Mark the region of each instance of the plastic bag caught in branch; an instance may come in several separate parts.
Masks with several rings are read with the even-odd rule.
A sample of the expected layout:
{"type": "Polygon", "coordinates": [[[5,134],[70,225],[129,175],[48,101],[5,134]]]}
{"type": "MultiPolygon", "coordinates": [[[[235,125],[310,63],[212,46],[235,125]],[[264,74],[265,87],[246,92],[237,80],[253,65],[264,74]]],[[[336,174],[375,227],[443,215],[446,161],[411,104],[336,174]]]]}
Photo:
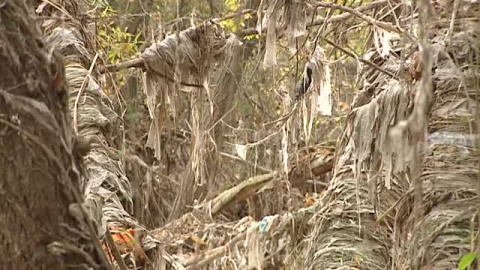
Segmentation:
{"type": "Polygon", "coordinates": [[[276,65],[276,47],[277,31],[283,31],[282,29],[286,28],[284,33],[287,38],[289,48],[292,53],[296,53],[296,41],[298,37],[305,36],[307,33],[306,27],[307,23],[306,4],[301,1],[283,0],[262,0],[259,6],[258,13],[257,30],[260,35],[266,28],[266,49],[264,61],[264,68],[268,68],[276,65]],[[277,29],[277,25],[279,22],[282,26],[277,29]],[[263,10],[266,10],[264,16],[262,17],[263,10]]]}
{"type": "Polygon", "coordinates": [[[268,68],[277,65],[276,58],[276,28],[278,12],[284,4],[284,0],[273,0],[269,1],[269,5],[264,17],[263,18],[259,17],[259,22],[257,26],[258,28],[262,28],[267,27],[266,49],[264,61],[264,68],[268,68]]]}
{"type": "Polygon", "coordinates": [[[155,149],[155,158],[160,159],[161,147],[161,140],[160,135],[168,117],[168,109],[174,117],[175,113],[174,107],[176,99],[177,93],[179,87],[190,87],[203,88],[198,82],[205,82],[210,70],[212,69],[215,63],[214,58],[218,57],[224,50],[226,40],[222,30],[217,24],[209,23],[200,26],[190,28],[177,34],[171,35],[166,38],[162,41],[153,45],[144,51],[141,57],[144,59],[147,69],[145,81],[145,92],[147,96],[147,102],[152,122],[149,133],[147,143],[147,147],[155,149]]]}
{"type": "Polygon", "coordinates": [[[306,94],[311,93],[310,106],[307,106],[306,101],[304,99],[301,106],[302,124],[303,129],[306,139],[309,140],[315,119],[319,113],[323,115],[330,116],[332,112],[331,85],[329,63],[325,57],[324,51],[321,47],[317,47],[314,52],[312,57],[308,63],[306,63],[304,71],[304,76],[301,84],[299,84],[296,90],[296,99],[299,100],[306,94]]]}
{"type": "Polygon", "coordinates": [[[307,93],[312,92],[315,105],[314,103],[315,113],[320,113],[323,115],[331,115],[332,111],[331,86],[331,77],[329,63],[325,56],[324,51],[321,47],[317,47],[315,50],[311,59],[305,66],[303,79],[301,84],[297,87],[297,99],[299,99],[307,93]]]}
{"type": "Polygon", "coordinates": [[[373,32],[374,34],[374,41],[375,47],[382,58],[385,58],[390,54],[391,46],[390,42],[393,37],[397,37],[398,39],[398,34],[389,32],[378,27],[376,27],[373,32]]]}
{"type": "Polygon", "coordinates": [[[310,86],[312,90],[317,96],[317,101],[316,111],[321,114],[330,116],[332,112],[331,85],[331,78],[329,65],[328,61],[325,56],[324,50],[320,47],[317,47],[312,58],[308,64],[312,69],[312,83],[310,86]]]}
{"type": "Polygon", "coordinates": [[[286,7],[285,15],[287,22],[287,26],[285,36],[287,36],[288,42],[288,48],[293,55],[297,50],[296,41],[298,37],[304,36],[307,34],[306,27],[306,20],[307,18],[306,13],[305,6],[295,1],[290,1],[286,7]]]}

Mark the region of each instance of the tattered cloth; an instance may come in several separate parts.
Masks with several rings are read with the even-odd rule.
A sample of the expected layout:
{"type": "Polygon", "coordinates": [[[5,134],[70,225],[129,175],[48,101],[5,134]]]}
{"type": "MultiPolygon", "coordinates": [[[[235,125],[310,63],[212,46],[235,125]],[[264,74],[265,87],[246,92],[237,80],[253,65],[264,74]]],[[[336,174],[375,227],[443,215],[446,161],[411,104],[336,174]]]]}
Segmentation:
{"type": "Polygon", "coordinates": [[[160,160],[160,149],[161,143],[160,132],[167,118],[167,104],[172,115],[175,115],[175,110],[174,101],[177,91],[180,87],[195,88],[203,87],[206,83],[208,76],[216,61],[215,60],[222,52],[225,46],[226,39],[220,26],[211,22],[209,22],[197,27],[192,27],[184,31],[169,36],[162,41],[151,46],[141,56],[144,60],[147,69],[145,80],[145,92],[147,96],[147,104],[152,122],[148,136],[147,147],[155,149],[155,157],[160,160]]]}

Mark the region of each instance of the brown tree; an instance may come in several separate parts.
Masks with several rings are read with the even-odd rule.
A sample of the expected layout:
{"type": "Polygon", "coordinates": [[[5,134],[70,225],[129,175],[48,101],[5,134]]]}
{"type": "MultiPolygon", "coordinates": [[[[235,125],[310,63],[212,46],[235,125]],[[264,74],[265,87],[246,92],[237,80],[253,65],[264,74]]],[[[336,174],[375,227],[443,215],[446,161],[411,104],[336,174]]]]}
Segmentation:
{"type": "Polygon", "coordinates": [[[102,262],[107,267],[104,255],[98,242],[98,236],[83,204],[83,197],[81,193],[81,171],[78,153],[79,141],[73,138],[68,111],[68,96],[62,58],[49,47],[43,40],[31,12],[24,1],[6,1],[0,7],[0,88],[0,225],[1,229],[0,236],[1,246],[0,269],[65,269],[70,267],[93,268],[101,268],[102,262]]]}
{"type": "MultiPolygon", "coordinates": [[[[142,32],[153,44],[136,59],[103,67],[109,56],[97,48],[91,22],[98,19],[84,1],[55,0],[37,7],[46,41],[66,59],[64,72],[61,57],[42,41],[24,6],[7,2],[0,7],[0,64],[0,101],[0,178],[0,219],[4,268],[65,268],[69,266],[108,267],[98,244],[98,238],[131,234],[142,235],[134,241],[121,240],[108,246],[119,268],[190,269],[454,269],[463,255],[478,253],[478,108],[480,47],[477,6],[468,1],[377,1],[369,3],[277,0],[273,1],[208,1],[209,8],[200,1],[165,1],[163,12],[174,20],[164,40],[154,40],[164,34],[142,32]],[[347,123],[333,155],[333,143],[324,141],[325,121],[334,117],[321,117],[319,105],[331,106],[319,98],[332,88],[341,92],[344,86],[358,91],[350,107],[333,112],[347,123]],[[108,88],[120,77],[111,73],[130,67],[139,68],[134,76],[142,74],[145,84],[130,84],[127,91],[108,88]],[[285,66],[295,57],[306,69],[292,77],[292,82],[303,76],[303,97],[291,100],[286,79],[295,68],[285,66]],[[370,49],[362,58],[357,44],[343,40],[346,32],[363,42],[364,34],[371,33],[365,44],[370,49]],[[359,69],[343,77],[337,72],[347,56],[359,69]],[[143,107],[145,119],[121,119],[132,106],[143,107]],[[234,208],[247,199],[255,220],[234,208]],[[205,21],[206,10],[224,17],[205,21]],[[137,216],[145,226],[159,227],[149,232],[131,216],[137,216]],[[159,243],[152,236],[161,242],[162,253],[151,252],[159,243]],[[224,3],[228,9],[214,8],[212,3],[224,3]],[[357,84],[345,82],[357,74],[357,84]],[[68,108],[74,116],[72,125],[68,119],[68,108]],[[365,25],[358,35],[351,32],[365,25]],[[145,152],[144,144],[154,150],[145,152]],[[139,92],[143,86],[147,98],[139,92]]],[[[127,1],[138,14],[120,14],[150,17],[140,1],[127,1]]],[[[135,35],[142,19],[125,24],[135,35]]],[[[151,19],[151,28],[164,27],[151,19]]],[[[158,1],[148,0],[147,5],[155,8],[158,1]]]]}

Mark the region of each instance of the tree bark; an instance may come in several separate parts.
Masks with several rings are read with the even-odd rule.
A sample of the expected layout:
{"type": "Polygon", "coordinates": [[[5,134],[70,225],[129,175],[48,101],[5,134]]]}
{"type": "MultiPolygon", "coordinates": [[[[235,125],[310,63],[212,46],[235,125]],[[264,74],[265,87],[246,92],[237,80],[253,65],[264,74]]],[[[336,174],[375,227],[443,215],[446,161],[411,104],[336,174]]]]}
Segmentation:
{"type": "MultiPolygon", "coordinates": [[[[455,25],[455,32],[448,29],[454,3],[450,2],[435,11],[441,20],[426,15],[430,8],[429,1],[424,1],[419,13],[424,25],[414,18],[413,24],[419,27],[420,50],[417,54],[413,52],[406,70],[412,79],[419,72],[423,75],[420,82],[392,79],[378,71],[364,72],[366,89],[358,93],[348,117],[345,133],[338,147],[339,154],[336,160],[335,175],[323,201],[324,206],[316,216],[312,242],[306,250],[306,258],[299,256],[304,263],[305,269],[338,269],[345,265],[361,269],[456,269],[462,256],[478,249],[478,205],[478,111],[478,71],[480,48],[478,41],[478,24],[455,25]],[[416,64],[415,55],[420,55],[421,66],[416,64]]],[[[401,70],[403,64],[399,58],[390,56],[387,61],[374,53],[372,63],[379,63],[383,69],[401,70]]],[[[475,12],[457,14],[458,18],[474,18],[475,12]]],[[[392,50],[398,52],[407,48],[398,46],[392,50]]],[[[463,2],[458,10],[470,4],[463,2]]]]}
{"type": "Polygon", "coordinates": [[[0,196],[0,253],[0,269],[64,269],[70,267],[91,267],[98,269],[104,257],[97,240],[97,236],[82,204],[83,200],[80,191],[81,168],[77,154],[72,152],[77,145],[72,134],[68,112],[68,96],[63,67],[62,58],[44,43],[35,22],[24,1],[7,1],[0,8],[0,111],[0,196]]]}
{"type": "MultiPolygon", "coordinates": [[[[113,109],[113,106],[108,96],[104,93],[95,76],[95,68],[98,63],[98,54],[94,56],[90,53],[95,49],[95,44],[90,42],[93,38],[83,25],[89,25],[89,21],[83,20],[81,25],[78,21],[58,23],[47,19],[42,25],[48,42],[57,49],[65,57],[65,70],[66,78],[65,82],[69,88],[69,108],[73,116],[73,126],[79,137],[86,142],[86,148],[90,150],[81,158],[85,173],[82,195],[85,199],[85,205],[91,216],[96,222],[98,234],[101,239],[107,232],[107,226],[118,231],[125,231],[133,229],[138,245],[131,249],[130,254],[125,260],[128,265],[134,267],[139,267],[147,261],[142,252],[155,253],[156,243],[131,215],[133,210],[132,191],[129,179],[125,175],[124,161],[125,157],[117,150],[123,142],[119,117],[113,109]]],[[[52,6],[46,7],[41,15],[52,14],[52,17],[61,17],[60,13],[67,12],[73,18],[79,18],[88,8],[86,3],[66,0],[62,4],[62,10],[52,6]]]]}

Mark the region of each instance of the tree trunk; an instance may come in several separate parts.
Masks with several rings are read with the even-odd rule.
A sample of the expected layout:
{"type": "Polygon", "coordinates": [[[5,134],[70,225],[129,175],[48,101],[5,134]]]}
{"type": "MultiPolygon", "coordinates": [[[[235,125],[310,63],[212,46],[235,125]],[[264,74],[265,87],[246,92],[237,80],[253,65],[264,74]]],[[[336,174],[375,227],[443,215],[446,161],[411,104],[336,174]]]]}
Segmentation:
{"type": "Polygon", "coordinates": [[[0,212],[0,253],[0,269],[64,269],[70,267],[91,267],[98,269],[103,254],[91,222],[87,217],[80,190],[80,170],[79,158],[73,151],[77,144],[73,139],[68,112],[68,96],[63,67],[62,58],[46,46],[24,1],[6,1],[0,8],[0,48],[0,127],[0,212]]]}
{"type": "MultiPolygon", "coordinates": [[[[396,267],[401,268],[408,266],[412,269],[457,269],[462,256],[476,251],[478,262],[479,230],[480,185],[479,180],[478,129],[478,105],[480,89],[480,26],[478,22],[471,24],[454,24],[449,20],[462,20],[473,15],[478,16],[479,9],[472,6],[467,2],[453,1],[441,8],[448,12],[439,12],[439,16],[449,23],[442,23],[430,36],[431,45],[420,50],[421,56],[422,88],[426,88],[423,82],[428,79],[433,83],[433,93],[430,108],[426,146],[420,154],[422,168],[418,172],[420,188],[414,187],[420,199],[419,207],[415,196],[414,209],[406,219],[398,220],[396,226],[398,230],[407,232],[400,237],[399,233],[396,250],[401,250],[398,255],[396,267]],[[458,12],[455,17],[452,19],[452,13],[458,12]],[[458,4],[458,11],[453,6],[458,4]]],[[[429,30],[432,26],[430,11],[436,13],[440,10],[430,6],[430,1],[419,1],[419,7],[423,21],[419,28],[429,30]]],[[[412,207],[411,200],[401,205],[404,210],[412,207]]]]}
{"type": "MultiPolygon", "coordinates": [[[[425,0],[420,15],[423,25],[415,18],[414,23],[419,29],[420,50],[415,43],[405,72],[407,79],[392,78],[375,69],[364,72],[366,89],[358,92],[350,113],[344,135],[337,149],[339,153],[336,162],[334,179],[323,201],[323,206],[314,219],[315,227],[304,265],[306,269],[337,269],[348,266],[360,269],[456,269],[462,255],[478,250],[478,176],[478,108],[480,47],[478,22],[471,24],[450,24],[454,3],[449,3],[434,11],[438,17],[433,18],[423,12],[430,8],[425,0]],[[418,73],[422,73],[422,80],[417,82],[411,78],[419,79],[418,73]],[[433,92],[427,91],[433,85],[433,92]]],[[[370,60],[386,70],[396,72],[404,68],[400,57],[382,58],[376,53],[370,60]]],[[[472,7],[469,12],[455,14],[457,18],[474,17],[477,11],[472,7]]],[[[398,45],[391,48],[398,55],[410,45],[402,47],[398,45]]],[[[458,10],[467,10],[464,1],[458,10]]],[[[400,44],[399,38],[393,44],[400,44]]]]}
{"type": "MultiPolygon", "coordinates": [[[[133,268],[142,266],[146,261],[142,251],[155,253],[156,243],[131,215],[133,210],[132,191],[129,179],[125,176],[124,161],[129,155],[120,153],[117,149],[124,143],[121,132],[120,119],[113,109],[112,104],[108,96],[104,93],[95,76],[95,68],[99,61],[98,55],[94,56],[90,53],[95,49],[95,44],[91,42],[91,34],[84,25],[90,25],[88,20],[83,20],[81,25],[76,22],[68,23],[45,20],[42,26],[49,42],[65,57],[65,70],[66,78],[65,82],[69,88],[69,108],[73,118],[73,126],[79,137],[86,142],[86,146],[89,150],[82,159],[85,173],[82,195],[85,199],[85,205],[91,216],[96,222],[99,237],[103,238],[106,234],[107,225],[112,230],[124,232],[131,229],[136,238],[135,248],[130,247],[128,256],[124,253],[124,259],[126,264],[133,268]]],[[[72,18],[79,18],[88,8],[88,3],[66,0],[61,3],[63,9],[47,6],[41,15],[52,14],[52,17],[59,17],[66,11],[72,18]]],[[[122,264],[116,257],[114,263],[122,264]]],[[[113,259],[108,251],[111,261],[113,259]]]]}

